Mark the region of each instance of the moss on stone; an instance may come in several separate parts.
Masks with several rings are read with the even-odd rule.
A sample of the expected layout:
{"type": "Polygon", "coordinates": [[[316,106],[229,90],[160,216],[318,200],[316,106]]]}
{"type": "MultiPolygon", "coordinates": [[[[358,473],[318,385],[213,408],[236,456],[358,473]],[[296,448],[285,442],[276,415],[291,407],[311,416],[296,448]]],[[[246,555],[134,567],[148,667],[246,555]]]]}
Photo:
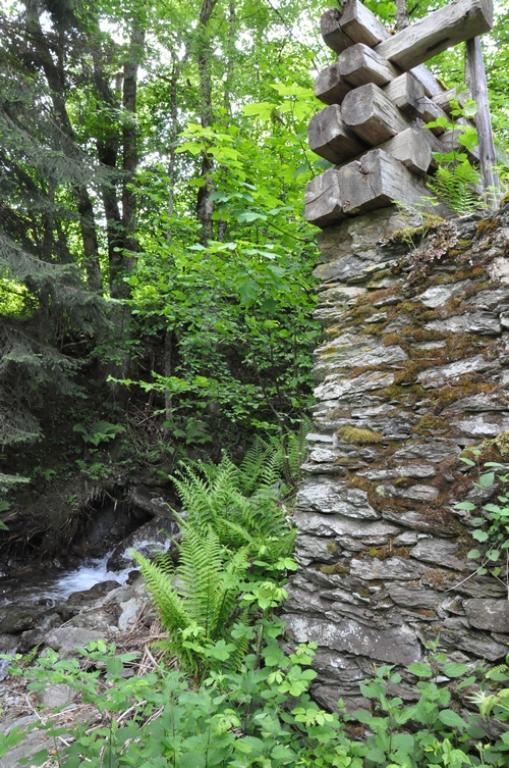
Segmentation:
{"type": "Polygon", "coordinates": [[[410,547],[394,546],[391,543],[386,545],[377,547],[371,547],[363,551],[360,555],[361,558],[375,558],[381,560],[385,560],[394,557],[408,558],[410,555],[410,547]]]}
{"type": "Polygon", "coordinates": [[[384,435],[377,431],[365,428],[350,426],[344,426],[337,430],[336,435],[345,442],[362,445],[376,444],[382,442],[384,439],[384,435]]]}
{"type": "Polygon", "coordinates": [[[426,414],[420,418],[419,422],[412,428],[412,433],[418,435],[424,435],[428,433],[434,434],[438,432],[441,433],[447,432],[448,424],[442,417],[435,416],[430,414],[426,414]]]}
{"type": "Polygon", "coordinates": [[[494,445],[497,449],[501,456],[505,458],[509,456],[509,432],[505,431],[506,432],[500,432],[492,441],[494,445]]]}
{"type": "Polygon", "coordinates": [[[317,569],[320,572],[325,575],[333,575],[348,574],[350,569],[346,566],[338,563],[339,564],[327,564],[319,565],[317,569]]]}

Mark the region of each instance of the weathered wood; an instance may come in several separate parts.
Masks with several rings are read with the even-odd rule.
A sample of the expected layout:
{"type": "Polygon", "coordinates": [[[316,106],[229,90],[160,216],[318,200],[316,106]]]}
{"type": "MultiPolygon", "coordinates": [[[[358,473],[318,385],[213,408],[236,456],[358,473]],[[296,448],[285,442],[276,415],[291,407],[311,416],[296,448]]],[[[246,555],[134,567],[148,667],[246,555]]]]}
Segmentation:
{"type": "Polygon", "coordinates": [[[398,77],[399,72],[395,67],[386,60],[382,58],[370,47],[362,43],[357,43],[345,50],[340,57],[339,64],[339,70],[341,77],[353,86],[357,86],[369,83],[374,83],[380,86],[384,85],[393,79],[398,77]]]}
{"type": "Polygon", "coordinates": [[[477,105],[476,124],[479,144],[480,164],[483,186],[490,206],[493,210],[498,206],[500,194],[499,190],[500,184],[498,176],[495,170],[496,156],[490,113],[487,82],[482,53],[480,38],[476,37],[467,42],[467,59],[468,77],[471,94],[477,105]]]}
{"type": "Polygon", "coordinates": [[[322,15],[320,22],[321,33],[326,45],[339,54],[354,43],[343,30],[340,24],[340,20],[341,14],[338,8],[326,10],[322,15]]]}
{"type": "Polygon", "coordinates": [[[341,108],[337,105],[331,105],[314,116],[309,126],[308,133],[309,147],[317,154],[336,164],[343,162],[350,159],[363,151],[365,147],[362,143],[343,122],[341,114],[341,108]]]}
{"type": "Polygon", "coordinates": [[[417,202],[430,195],[423,184],[400,162],[381,149],[374,149],[367,153],[360,159],[342,167],[339,171],[342,207],[344,212],[352,215],[386,206],[398,201],[409,203],[417,202]]]}
{"type": "Polygon", "coordinates": [[[305,194],[305,206],[304,215],[307,221],[316,225],[322,227],[341,220],[344,216],[341,203],[340,182],[339,171],[335,168],[330,168],[320,175],[311,180],[307,186],[305,194]]]}
{"type": "Polygon", "coordinates": [[[424,88],[418,80],[414,77],[412,73],[405,73],[400,75],[385,86],[384,92],[391,101],[408,117],[414,117],[417,113],[418,105],[418,101],[425,96],[424,88]]]}
{"type": "Polygon", "coordinates": [[[376,46],[376,52],[406,71],[425,61],[444,50],[456,44],[488,31],[493,23],[493,0],[458,0],[434,12],[376,46]]]}
{"type": "Polygon", "coordinates": [[[430,69],[423,64],[421,64],[409,70],[416,79],[417,79],[424,89],[427,96],[432,97],[441,93],[444,91],[444,87],[434,74],[432,73],[430,69]]]}
{"type": "Polygon", "coordinates": [[[431,99],[449,115],[451,114],[452,102],[456,100],[460,106],[465,104],[465,98],[463,94],[458,93],[455,88],[451,88],[433,96],[431,99]]]}
{"type": "MultiPolygon", "coordinates": [[[[450,120],[444,110],[432,100],[425,96],[424,96],[417,100],[416,109],[417,115],[426,123],[434,121],[441,117],[448,121],[450,120]]],[[[436,135],[440,135],[445,132],[446,128],[442,126],[436,126],[429,129],[436,135]]]]}
{"type": "Polygon", "coordinates": [[[432,162],[432,152],[430,144],[425,134],[425,129],[421,129],[414,127],[410,127],[383,144],[380,148],[387,152],[394,158],[402,162],[404,166],[417,175],[424,175],[428,170],[432,162]]]}
{"type": "MultiPolygon", "coordinates": [[[[390,38],[390,34],[376,15],[358,0],[346,0],[340,19],[340,27],[354,43],[362,43],[372,47],[390,38]]],[[[423,65],[419,65],[413,73],[425,89],[426,95],[431,96],[442,91],[442,86],[430,70],[423,65]]]]}
{"type": "Polygon", "coordinates": [[[408,125],[399,111],[379,87],[373,84],[366,84],[355,89],[346,95],[342,107],[342,118],[347,127],[351,128],[358,136],[371,146],[376,146],[388,140],[405,129],[408,125]]]}
{"type": "Polygon", "coordinates": [[[351,90],[351,86],[344,81],[340,74],[339,67],[339,62],[337,62],[320,71],[315,82],[315,95],[323,102],[327,104],[340,104],[343,100],[345,95],[351,90]]]}
{"type": "Polygon", "coordinates": [[[369,46],[375,46],[389,37],[389,33],[377,16],[373,13],[359,0],[347,0],[344,6],[340,19],[341,28],[348,36],[352,40],[357,43],[362,43],[369,46]]]}

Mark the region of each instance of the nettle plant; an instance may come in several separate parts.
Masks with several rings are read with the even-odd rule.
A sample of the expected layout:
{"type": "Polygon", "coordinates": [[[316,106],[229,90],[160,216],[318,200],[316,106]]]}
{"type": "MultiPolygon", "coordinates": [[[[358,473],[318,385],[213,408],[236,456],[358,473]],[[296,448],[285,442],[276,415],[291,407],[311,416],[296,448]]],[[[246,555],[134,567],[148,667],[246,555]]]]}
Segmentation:
{"type": "MultiPolygon", "coordinates": [[[[463,501],[453,505],[456,510],[471,513],[470,521],[474,529],[472,536],[481,546],[472,548],[468,553],[468,558],[481,561],[475,574],[482,575],[490,574],[503,583],[507,590],[509,600],[509,465],[490,461],[482,463],[476,486],[482,491],[492,491],[488,501],[480,506],[472,501],[463,501]]],[[[473,448],[468,451],[474,458],[466,456],[461,457],[461,461],[469,467],[475,468],[479,464],[474,460],[480,456],[480,449],[473,448]]]]}

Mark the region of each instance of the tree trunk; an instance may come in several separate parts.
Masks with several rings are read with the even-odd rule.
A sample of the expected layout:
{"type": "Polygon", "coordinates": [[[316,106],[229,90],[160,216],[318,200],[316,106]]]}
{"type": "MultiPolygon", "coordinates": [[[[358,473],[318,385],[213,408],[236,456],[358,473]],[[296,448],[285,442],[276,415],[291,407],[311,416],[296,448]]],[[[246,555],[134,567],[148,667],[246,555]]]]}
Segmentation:
{"type": "MultiPolygon", "coordinates": [[[[67,147],[67,153],[71,160],[79,159],[79,150],[76,144],[75,133],[67,111],[65,96],[65,75],[64,62],[61,56],[58,57],[58,64],[54,63],[48,43],[40,23],[38,3],[34,0],[24,0],[27,12],[26,23],[28,38],[33,45],[34,64],[42,68],[49,86],[54,110],[60,121],[60,128],[70,141],[67,147]]],[[[101,291],[101,275],[98,250],[98,241],[92,200],[85,184],[75,184],[74,191],[78,210],[83,247],[86,274],[89,288],[95,291],[101,291]]]]}
{"type": "MultiPolygon", "coordinates": [[[[101,193],[106,221],[106,229],[108,248],[108,265],[113,264],[118,257],[119,250],[123,247],[122,222],[118,197],[118,185],[119,179],[118,160],[121,137],[118,122],[112,121],[99,121],[100,124],[106,122],[101,135],[96,136],[97,153],[100,163],[110,171],[101,182],[101,193]]],[[[112,113],[120,110],[120,102],[118,96],[112,89],[105,74],[99,44],[93,42],[92,46],[93,68],[93,80],[98,101],[98,111],[102,108],[109,109],[112,113]]]]}
{"type": "MultiPolygon", "coordinates": [[[[198,30],[197,56],[201,110],[201,125],[208,128],[213,121],[211,64],[212,52],[210,41],[210,34],[209,23],[216,4],[218,0],[202,0],[198,30]]],[[[209,153],[204,152],[202,157],[201,172],[202,184],[199,189],[197,200],[197,214],[201,224],[202,232],[201,239],[205,243],[213,236],[213,203],[212,198],[213,186],[212,179],[213,161],[209,153]]]]}
{"type": "Polygon", "coordinates": [[[131,250],[136,250],[137,246],[134,234],[136,225],[136,195],[130,187],[139,162],[138,143],[138,130],[136,118],[137,104],[138,70],[143,54],[145,38],[145,31],[139,21],[134,21],[132,30],[128,57],[124,65],[123,94],[124,121],[123,126],[123,163],[124,179],[122,195],[122,219],[126,241],[126,247],[131,250]]]}
{"type": "Polygon", "coordinates": [[[406,28],[409,24],[409,15],[406,0],[396,0],[397,11],[396,26],[396,30],[400,30],[406,28]]]}

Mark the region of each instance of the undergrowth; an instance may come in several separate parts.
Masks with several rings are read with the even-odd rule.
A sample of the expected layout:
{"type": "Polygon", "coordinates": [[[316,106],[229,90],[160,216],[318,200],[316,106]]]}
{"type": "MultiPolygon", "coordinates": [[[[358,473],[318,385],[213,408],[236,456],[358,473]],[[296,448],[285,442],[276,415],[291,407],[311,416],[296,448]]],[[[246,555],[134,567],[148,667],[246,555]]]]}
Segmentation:
{"type": "MultiPolygon", "coordinates": [[[[300,768],[507,768],[509,753],[509,661],[494,668],[451,661],[443,654],[429,650],[427,658],[401,670],[385,664],[360,686],[367,707],[348,713],[341,699],[334,714],[323,710],[309,694],[316,674],[312,667],[316,644],[301,644],[291,650],[278,611],[286,597],[285,578],[292,568],[291,506],[296,474],[288,456],[302,457],[302,440],[293,436],[284,450],[272,442],[255,446],[238,467],[226,457],[215,467],[199,464],[183,467],[175,481],[183,504],[179,563],[175,567],[167,558],[152,562],[137,554],[137,560],[167,636],[148,669],[136,653],[123,653],[99,640],[74,658],[61,659],[49,649],[31,667],[20,659],[11,672],[28,679],[30,691],[37,693],[51,684],[65,683],[76,691],[86,709],[71,728],[59,716],[44,711],[30,727],[45,730],[49,744],[30,764],[51,768],[129,768],[279,768],[285,766],[300,768]]],[[[27,735],[16,727],[0,737],[0,758],[27,735]]]]}

